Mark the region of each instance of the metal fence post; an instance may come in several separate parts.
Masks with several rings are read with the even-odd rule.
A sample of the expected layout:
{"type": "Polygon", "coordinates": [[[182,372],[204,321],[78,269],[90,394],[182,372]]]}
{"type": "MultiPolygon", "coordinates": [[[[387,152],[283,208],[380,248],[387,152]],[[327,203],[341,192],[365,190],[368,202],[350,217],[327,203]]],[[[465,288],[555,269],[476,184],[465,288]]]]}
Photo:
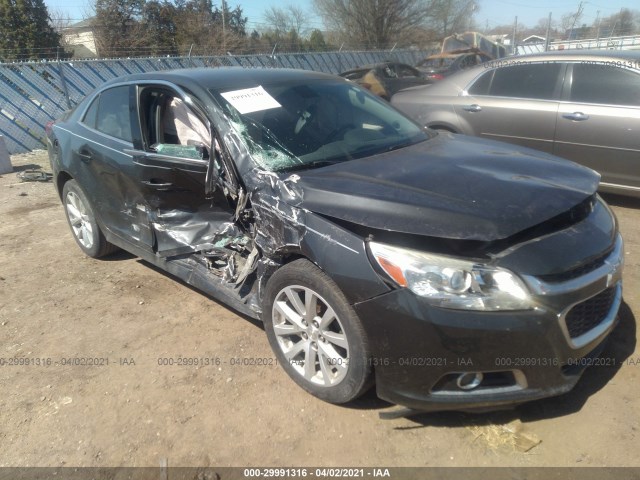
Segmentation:
{"type": "Polygon", "coordinates": [[[64,75],[63,66],[59,59],[57,62],[58,66],[58,71],[60,76],[61,84],[62,89],[65,95],[67,106],[71,110],[72,106],[66,81],[66,79],[64,75]]]}

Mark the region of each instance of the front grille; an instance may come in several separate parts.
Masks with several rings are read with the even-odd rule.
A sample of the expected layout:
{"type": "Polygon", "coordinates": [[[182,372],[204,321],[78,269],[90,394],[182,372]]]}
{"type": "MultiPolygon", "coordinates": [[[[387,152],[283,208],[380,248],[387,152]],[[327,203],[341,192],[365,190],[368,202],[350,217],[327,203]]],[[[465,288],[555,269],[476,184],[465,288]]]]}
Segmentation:
{"type": "Polygon", "coordinates": [[[541,275],[540,279],[550,283],[560,283],[580,277],[602,266],[605,262],[611,252],[609,250],[607,253],[574,269],[562,273],[545,275],[541,275]]]}
{"type": "Polygon", "coordinates": [[[600,324],[607,316],[610,311],[614,301],[616,292],[616,287],[610,287],[599,294],[589,299],[574,306],[568,313],[565,318],[566,325],[569,335],[572,339],[576,338],[586,333],[600,324]]]}

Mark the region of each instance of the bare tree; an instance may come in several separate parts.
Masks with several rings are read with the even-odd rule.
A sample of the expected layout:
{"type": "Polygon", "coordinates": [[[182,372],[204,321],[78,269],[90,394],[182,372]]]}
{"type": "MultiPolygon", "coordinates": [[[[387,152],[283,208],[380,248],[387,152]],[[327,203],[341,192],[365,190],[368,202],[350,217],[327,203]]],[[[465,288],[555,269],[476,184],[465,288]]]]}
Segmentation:
{"type": "Polygon", "coordinates": [[[50,12],[51,25],[55,31],[60,34],[60,45],[63,47],[71,47],[67,37],[64,32],[74,23],[71,19],[68,14],[59,9],[55,9],[50,12]]]}
{"type": "Polygon", "coordinates": [[[286,34],[293,31],[299,36],[306,36],[308,29],[308,14],[300,8],[294,5],[289,5],[283,8],[273,6],[266,10],[263,15],[265,21],[268,25],[268,30],[280,35],[286,34]]]}
{"type": "Polygon", "coordinates": [[[68,14],[59,9],[55,9],[50,12],[51,25],[55,30],[59,32],[67,28],[73,24],[72,20],[68,14]]]}
{"type": "Polygon", "coordinates": [[[385,47],[402,38],[412,28],[423,25],[428,16],[429,0],[315,0],[315,7],[328,28],[339,33],[342,38],[359,46],[379,48],[385,47]]]}
{"type": "Polygon", "coordinates": [[[583,16],[583,12],[581,9],[576,12],[572,12],[562,15],[560,23],[560,27],[563,33],[569,33],[577,25],[581,25],[579,23],[583,16]]]}
{"type": "Polygon", "coordinates": [[[478,3],[474,0],[430,0],[428,8],[428,24],[436,33],[438,37],[443,38],[456,33],[462,33],[473,28],[473,18],[478,9],[478,3]]]}
{"type": "Polygon", "coordinates": [[[640,31],[640,12],[623,8],[617,13],[602,19],[601,24],[601,36],[607,36],[634,35],[640,31]]]}
{"type": "Polygon", "coordinates": [[[557,36],[560,32],[558,29],[558,22],[552,19],[550,24],[548,26],[549,20],[547,17],[539,18],[539,20],[533,29],[532,35],[533,34],[542,36],[546,36],[547,27],[549,26],[549,31],[552,36],[557,36]]]}

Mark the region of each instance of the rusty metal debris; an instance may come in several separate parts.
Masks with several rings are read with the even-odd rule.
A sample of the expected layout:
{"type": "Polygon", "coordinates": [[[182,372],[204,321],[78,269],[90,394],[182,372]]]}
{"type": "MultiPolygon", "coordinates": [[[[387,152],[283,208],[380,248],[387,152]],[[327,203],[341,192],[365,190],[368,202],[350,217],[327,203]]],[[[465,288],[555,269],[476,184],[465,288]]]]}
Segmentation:
{"type": "Polygon", "coordinates": [[[48,182],[52,180],[52,174],[47,172],[42,171],[33,169],[28,169],[17,173],[17,177],[23,182],[48,182]]]}

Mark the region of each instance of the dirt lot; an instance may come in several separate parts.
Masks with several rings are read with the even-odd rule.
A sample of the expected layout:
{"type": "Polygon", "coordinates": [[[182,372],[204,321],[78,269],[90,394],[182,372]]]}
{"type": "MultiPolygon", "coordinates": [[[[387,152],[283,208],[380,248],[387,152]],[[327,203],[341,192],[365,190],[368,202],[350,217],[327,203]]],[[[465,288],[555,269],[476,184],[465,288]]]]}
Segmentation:
{"type": "MultiPolygon", "coordinates": [[[[164,461],[175,466],[639,466],[640,414],[640,362],[635,321],[640,312],[640,201],[607,196],[618,216],[626,243],[625,298],[620,324],[603,355],[617,358],[616,367],[591,367],[571,394],[518,407],[512,412],[475,415],[454,413],[426,414],[407,419],[379,420],[378,414],[395,408],[370,395],[349,407],[325,404],[302,391],[277,366],[242,366],[242,358],[273,358],[261,325],[243,317],[126,253],[101,261],[86,258],[76,246],[64,218],[63,210],[51,183],[20,183],[14,172],[0,177],[0,358],[6,361],[0,372],[0,466],[157,466],[164,461]],[[158,359],[179,357],[220,358],[220,366],[159,366],[158,359]],[[62,365],[71,358],[108,359],[108,366],[62,365]],[[31,358],[32,365],[7,365],[10,358],[31,358]]],[[[45,151],[12,157],[16,171],[35,166],[50,170],[45,151]]]]}

